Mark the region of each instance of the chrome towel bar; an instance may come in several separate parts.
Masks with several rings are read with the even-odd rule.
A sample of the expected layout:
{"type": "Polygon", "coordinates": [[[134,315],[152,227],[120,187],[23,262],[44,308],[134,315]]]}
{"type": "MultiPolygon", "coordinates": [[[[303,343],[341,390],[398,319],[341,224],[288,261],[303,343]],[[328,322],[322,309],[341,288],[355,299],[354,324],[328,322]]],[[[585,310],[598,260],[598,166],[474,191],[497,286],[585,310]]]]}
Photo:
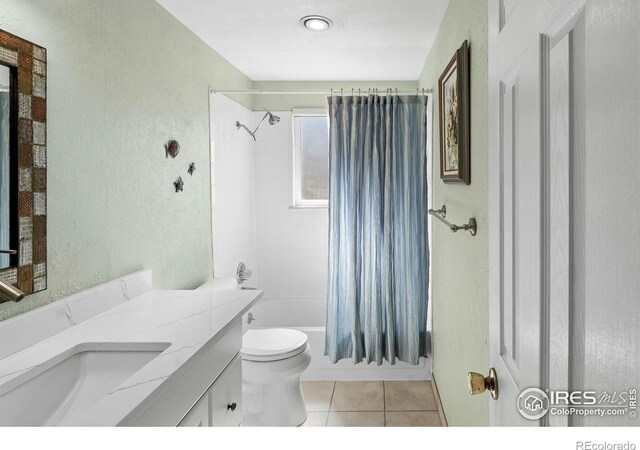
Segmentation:
{"type": "Polygon", "coordinates": [[[435,217],[448,226],[451,231],[455,233],[460,230],[464,230],[469,231],[472,236],[475,236],[477,231],[477,226],[475,218],[470,218],[468,224],[459,225],[453,224],[446,220],[446,205],[443,205],[442,208],[437,210],[431,209],[427,210],[429,214],[435,217]]]}

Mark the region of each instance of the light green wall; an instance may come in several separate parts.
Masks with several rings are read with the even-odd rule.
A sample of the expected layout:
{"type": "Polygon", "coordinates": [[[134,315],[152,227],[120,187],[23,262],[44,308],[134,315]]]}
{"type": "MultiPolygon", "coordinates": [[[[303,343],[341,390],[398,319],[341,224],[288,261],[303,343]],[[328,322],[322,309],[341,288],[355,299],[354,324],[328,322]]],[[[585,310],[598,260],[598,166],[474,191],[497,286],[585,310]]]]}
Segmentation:
{"type": "MultiPolygon", "coordinates": [[[[434,206],[446,202],[451,220],[464,223],[472,214],[478,221],[479,235],[453,234],[436,222],[433,227],[434,369],[448,421],[452,425],[484,425],[488,424],[487,396],[470,397],[466,390],[466,373],[471,370],[487,373],[488,300],[487,295],[487,0],[452,0],[419,82],[252,82],[195,36],[152,0],[1,0],[0,27],[48,48],[48,225],[49,289],[15,304],[0,305],[1,320],[138,269],[152,268],[156,288],[192,288],[208,278],[212,272],[209,187],[208,89],[303,89],[358,88],[432,88],[437,102],[437,77],[465,38],[471,42],[472,185],[446,185],[439,180],[438,113],[434,114],[434,206]],[[180,140],[183,152],[174,160],[165,160],[163,145],[170,137],[180,140]],[[185,193],[173,194],[171,182],[180,174],[186,180],[185,193]],[[199,167],[193,177],[184,174],[191,160],[199,167]]],[[[325,96],[246,96],[235,99],[256,110],[324,107],[325,96]]]]}
{"type": "MultiPolygon", "coordinates": [[[[359,89],[365,92],[369,89],[377,89],[383,94],[387,88],[398,89],[416,89],[418,85],[417,81],[379,81],[375,82],[367,81],[255,81],[254,90],[283,90],[292,91],[323,90],[330,91],[332,88],[337,95],[342,88],[344,95],[351,95],[351,88],[357,94],[359,89]]],[[[256,111],[265,108],[276,111],[290,110],[294,108],[325,108],[327,95],[255,95],[253,100],[256,111]]]]}
{"type": "Polygon", "coordinates": [[[433,205],[438,208],[445,203],[447,207],[447,219],[457,223],[466,223],[469,217],[476,217],[479,233],[474,237],[462,232],[454,234],[438,222],[433,222],[432,269],[433,305],[434,373],[447,419],[450,425],[488,425],[488,395],[470,396],[467,389],[467,371],[488,373],[488,241],[487,225],[488,191],[488,133],[487,113],[488,107],[487,0],[451,0],[419,81],[421,87],[434,89],[433,177],[433,205]],[[469,186],[442,183],[439,172],[439,125],[437,82],[442,71],[465,39],[470,43],[471,65],[471,182],[469,186]]]}
{"type": "Polygon", "coordinates": [[[0,4],[0,28],[43,46],[48,49],[48,290],[28,297],[20,303],[0,305],[0,320],[136,270],[146,268],[153,269],[154,285],[159,288],[193,288],[210,277],[212,270],[210,217],[208,88],[251,89],[251,81],[201,41],[153,0],[3,0],[0,4]],[[183,151],[175,160],[165,159],[164,144],[170,138],[178,139],[183,151]],[[180,174],[185,181],[184,193],[174,194],[172,183],[180,174]],[[187,175],[186,170],[192,160],[198,165],[194,177],[187,175]]]}

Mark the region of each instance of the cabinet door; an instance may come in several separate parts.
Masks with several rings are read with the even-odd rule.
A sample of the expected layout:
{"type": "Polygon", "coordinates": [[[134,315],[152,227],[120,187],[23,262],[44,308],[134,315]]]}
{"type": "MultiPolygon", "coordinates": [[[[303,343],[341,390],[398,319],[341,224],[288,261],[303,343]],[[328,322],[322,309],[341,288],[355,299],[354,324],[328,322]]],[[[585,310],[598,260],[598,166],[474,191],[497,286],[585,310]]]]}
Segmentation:
{"type": "Polygon", "coordinates": [[[240,355],[238,355],[215,382],[209,391],[211,403],[211,419],[213,427],[240,426],[242,415],[242,361],[240,355]]]}
{"type": "Polygon", "coordinates": [[[209,398],[210,397],[209,392],[205,393],[191,409],[179,424],[178,427],[210,427],[211,425],[210,405],[209,398]]]}

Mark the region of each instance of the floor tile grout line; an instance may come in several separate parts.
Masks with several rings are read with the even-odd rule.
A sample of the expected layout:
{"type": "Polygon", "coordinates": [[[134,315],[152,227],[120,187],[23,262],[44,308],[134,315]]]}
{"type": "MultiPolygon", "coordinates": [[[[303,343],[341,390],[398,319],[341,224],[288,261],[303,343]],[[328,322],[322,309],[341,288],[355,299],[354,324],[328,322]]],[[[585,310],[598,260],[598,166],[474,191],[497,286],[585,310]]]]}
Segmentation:
{"type": "Polygon", "coordinates": [[[333,386],[330,400],[328,409],[327,414],[325,421],[325,427],[329,426],[328,425],[328,422],[331,409],[331,404],[332,406],[333,399],[335,392],[337,381],[333,381],[333,386]]]}
{"type": "Polygon", "coordinates": [[[383,379],[382,385],[383,389],[383,417],[384,425],[386,428],[386,393],[385,391],[386,387],[386,383],[383,379]]]}
{"type": "Polygon", "coordinates": [[[308,411],[311,412],[321,412],[342,413],[356,413],[365,412],[369,413],[390,412],[396,413],[419,412],[438,412],[437,410],[421,409],[413,409],[411,410],[385,410],[387,411],[379,410],[350,410],[328,411],[308,411]]]}
{"type": "Polygon", "coordinates": [[[419,408],[417,409],[386,409],[385,412],[438,412],[438,410],[434,409],[419,408]]]}

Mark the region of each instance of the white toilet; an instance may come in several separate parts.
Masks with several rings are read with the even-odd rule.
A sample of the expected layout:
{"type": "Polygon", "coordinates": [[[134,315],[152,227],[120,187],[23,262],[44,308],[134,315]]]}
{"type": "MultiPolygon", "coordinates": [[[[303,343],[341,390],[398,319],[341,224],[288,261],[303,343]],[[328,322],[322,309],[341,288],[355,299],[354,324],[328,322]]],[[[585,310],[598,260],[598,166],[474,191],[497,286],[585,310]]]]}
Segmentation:
{"type": "MultiPolygon", "coordinates": [[[[300,377],[303,371],[310,365],[311,353],[306,334],[297,330],[287,329],[266,329],[246,330],[242,340],[242,356],[243,426],[299,426],[306,420],[307,414],[301,388],[300,377]]],[[[235,290],[238,286],[236,278],[215,278],[201,286],[197,290],[235,290]]]]}
{"type": "Polygon", "coordinates": [[[247,331],[243,336],[242,347],[243,399],[243,426],[299,426],[306,420],[307,414],[301,388],[300,375],[310,365],[311,355],[306,333],[290,329],[260,329],[247,331]]]}

